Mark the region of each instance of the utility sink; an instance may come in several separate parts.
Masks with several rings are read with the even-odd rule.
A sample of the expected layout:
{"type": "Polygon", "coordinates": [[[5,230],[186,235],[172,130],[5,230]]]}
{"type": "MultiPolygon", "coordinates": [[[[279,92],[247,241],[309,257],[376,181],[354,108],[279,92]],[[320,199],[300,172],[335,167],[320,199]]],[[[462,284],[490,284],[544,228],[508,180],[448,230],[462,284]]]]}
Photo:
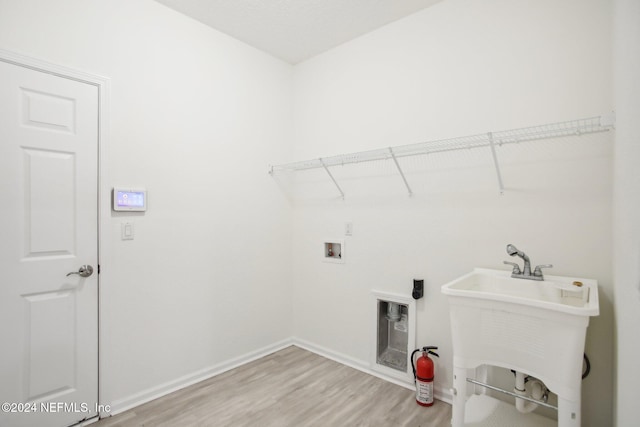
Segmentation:
{"type": "Polygon", "coordinates": [[[451,296],[462,297],[534,307],[555,312],[571,314],[581,316],[597,316],[599,312],[597,281],[590,279],[546,275],[543,281],[538,281],[511,277],[511,271],[476,268],[471,272],[443,286],[442,293],[451,296]]]}
{"type": "Polygon", "coordinates": [[[599,314],[598,288],[596,280],[582,278],[545,275],[543,282],[511,277],[511,271],[476,268],[471,272],[442,286],[441,291],[448,297],[450,313],[453,349],[454,369],[472,369],[481,365],[492,365],[523,372],[539,379],[564,402],[574,402],[563,407],[572,408],[568,418],[579,421],[579,412],[574,409],[579,408],[584,347],[589,318],[599,314]],[[576,286],[573,282],[580,282],[583,286],[576,286]]]}

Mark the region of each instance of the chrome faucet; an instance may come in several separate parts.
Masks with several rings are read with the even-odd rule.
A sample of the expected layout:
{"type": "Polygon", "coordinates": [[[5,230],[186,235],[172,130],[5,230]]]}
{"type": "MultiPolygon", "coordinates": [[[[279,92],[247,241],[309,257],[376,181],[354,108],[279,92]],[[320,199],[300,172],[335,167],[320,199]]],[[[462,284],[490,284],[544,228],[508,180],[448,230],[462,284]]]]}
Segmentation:
{"type": "Polygon", "coordinates": [[[507,253],[511,256],[517,256],[523,259],[524,263],[522,271],[517,263],[506,261],[503,263],[513,266],[511,277],[516,278],[535,280],[539,281],[543,281],[544,279],[542,272],[542,268],[549,268],[554,267],[550,264],[540,265],[536,266],[533,273],[531,271],[531,266],[529,257],[524,252],[520,251],[512,244],[508,244],[506,248],[507,253]]]}

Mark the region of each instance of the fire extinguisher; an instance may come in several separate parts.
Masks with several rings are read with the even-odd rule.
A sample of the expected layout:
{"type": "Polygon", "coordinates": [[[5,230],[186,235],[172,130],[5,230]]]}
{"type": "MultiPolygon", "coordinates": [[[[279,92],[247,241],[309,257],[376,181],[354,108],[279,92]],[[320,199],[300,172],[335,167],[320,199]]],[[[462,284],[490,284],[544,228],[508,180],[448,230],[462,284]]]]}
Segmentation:
{"type": "Polygon", "coordinates": [[[415,383],[416,385],[416,402],[422,406],[433,406],[434,361],[428,356],[430,354],[439,358],[439,355],[433,351],[439,348],[435,346],[426,346],[421,349],[417,349],[412,352],[411,359],[415,383]],[[415,354],[422,351],[422,356],[415,360],[415,354]]]}

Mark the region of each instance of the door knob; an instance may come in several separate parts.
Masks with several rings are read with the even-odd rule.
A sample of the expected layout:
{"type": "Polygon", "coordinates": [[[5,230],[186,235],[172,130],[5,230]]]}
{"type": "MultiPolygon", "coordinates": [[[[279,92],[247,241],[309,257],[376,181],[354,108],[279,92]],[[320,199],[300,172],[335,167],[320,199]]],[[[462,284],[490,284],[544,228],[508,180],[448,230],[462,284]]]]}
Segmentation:
{"type": "Polygon", "coordinates": [[[93,271],[93,267],[90,265],[82,265],[77,272],[71,272],[66,275],[67,276],[73,275],[76,274],[80,276],[81,277],[88,277],[92,275],[93,271]]]}

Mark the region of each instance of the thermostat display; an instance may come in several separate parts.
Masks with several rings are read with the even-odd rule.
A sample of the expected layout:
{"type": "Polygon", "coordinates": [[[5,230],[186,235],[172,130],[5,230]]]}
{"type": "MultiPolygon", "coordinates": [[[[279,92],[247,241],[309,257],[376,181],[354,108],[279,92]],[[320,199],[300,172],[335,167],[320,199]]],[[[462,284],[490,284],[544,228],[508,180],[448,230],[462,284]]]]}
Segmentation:
{"type": "Polygon", "coordinates": [[[142,189],[131,189],[113,188],[113,211],[146,211],[147,203],[147,197],[146,190],[142,189]]]}

